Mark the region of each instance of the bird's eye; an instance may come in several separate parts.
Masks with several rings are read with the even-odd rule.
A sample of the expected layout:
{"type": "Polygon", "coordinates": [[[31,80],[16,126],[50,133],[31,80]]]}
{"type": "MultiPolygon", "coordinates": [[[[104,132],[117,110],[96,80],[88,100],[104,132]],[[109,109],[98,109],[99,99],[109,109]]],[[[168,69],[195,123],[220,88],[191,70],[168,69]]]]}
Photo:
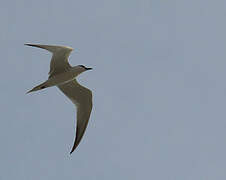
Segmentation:
{"type": "Polygon", "coordinates": [[[85,69],[87,68],[83,65],[78,65],[81,67],[85,69]]]}
{"type": "Polygon", "coordinates": [[[85,69],[88,69],[83,65],[78,65],[81,67],[85,69]]]}

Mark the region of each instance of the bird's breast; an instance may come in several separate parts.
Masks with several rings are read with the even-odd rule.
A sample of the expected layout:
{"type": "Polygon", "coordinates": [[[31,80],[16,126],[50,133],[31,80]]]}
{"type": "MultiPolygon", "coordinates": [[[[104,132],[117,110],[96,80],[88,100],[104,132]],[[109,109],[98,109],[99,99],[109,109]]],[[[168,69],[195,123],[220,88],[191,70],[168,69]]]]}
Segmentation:
{"type": "Polygon", "coordinates": [[[70,71],[67,72],[63,73],[62,73],[54,76],[49,79],[48,80],[48,84],[49,86],[53,86],[63,84],[72,80],[78,75],[70,71]]]}

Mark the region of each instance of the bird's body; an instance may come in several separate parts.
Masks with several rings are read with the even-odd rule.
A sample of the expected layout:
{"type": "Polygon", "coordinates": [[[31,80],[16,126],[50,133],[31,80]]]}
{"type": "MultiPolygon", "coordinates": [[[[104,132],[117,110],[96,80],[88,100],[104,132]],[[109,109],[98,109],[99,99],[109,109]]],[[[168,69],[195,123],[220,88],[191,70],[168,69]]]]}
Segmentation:
{"type": "Polygon", "coordinates": [[[37,47],[45,49],[53,53],[52,59],[51,59],[49,76],[48,80],[41,84],[33,88],[32,90],[28,91],[28,93],[39,90],[54,86],[56,86],[76,105],[77,109],[77,122],[76,135],[74,145],[71,151],[71,153],[73,152],[80,142],[83,136],[87,126],[92,108],[92,92],[88,89],[82,86],[77,82],[75,78],[84,71],[92,69],[93,68],[87,68],[83,65],[79,65],[74,67],[71,67],[68,62],[68,58],[70,53],[73,49],[69,47],[63,46],[39,45],[41,44],[25,44],[25,45],[37,47]]]}
{"type": "Polygon", "coordinates": [[[73,80],[74,79],[81,73],[77,66],[73,67],[71,67],[65,72],[64,72],[57,74],[53,75],[55,76],[50,76],[48,80],[41,84],[37,86],[28,92],[28,93],[39,90],[49,87],[56,86],[67,83],[68,82],[73,80]]]}

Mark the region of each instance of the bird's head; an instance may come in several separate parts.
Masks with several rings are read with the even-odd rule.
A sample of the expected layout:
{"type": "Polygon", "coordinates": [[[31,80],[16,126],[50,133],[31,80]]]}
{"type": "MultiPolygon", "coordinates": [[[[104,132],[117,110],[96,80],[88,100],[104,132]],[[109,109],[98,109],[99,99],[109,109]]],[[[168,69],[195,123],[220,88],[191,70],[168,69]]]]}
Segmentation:
{"type": "Polygon", "coordinates": [[[79,69],[84,70],[82,71],[92,70],[92,68],[85,67],[84,65],[78,65],[79,69]]]}
{"type": "Polygon", "coordinates": [[[78,65],[72,68],[77,72],[79,73],[77,74],[79,74],[88,70],[91,70],[92,68],[85,67],[84,65],[78,65]]]}

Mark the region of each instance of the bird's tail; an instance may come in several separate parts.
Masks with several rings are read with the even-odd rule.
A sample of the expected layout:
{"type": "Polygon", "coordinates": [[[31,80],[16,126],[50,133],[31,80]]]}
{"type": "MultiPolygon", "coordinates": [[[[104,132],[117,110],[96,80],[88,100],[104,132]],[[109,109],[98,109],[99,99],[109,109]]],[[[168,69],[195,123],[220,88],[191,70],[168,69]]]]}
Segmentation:
{"type": "Polygon", "coordinates": [[[36,91],[47,88],[49,86],[46,86],[46,82],[43,83],[35,87],[26,93],[28,94],[28,93],[36,91]]]}

